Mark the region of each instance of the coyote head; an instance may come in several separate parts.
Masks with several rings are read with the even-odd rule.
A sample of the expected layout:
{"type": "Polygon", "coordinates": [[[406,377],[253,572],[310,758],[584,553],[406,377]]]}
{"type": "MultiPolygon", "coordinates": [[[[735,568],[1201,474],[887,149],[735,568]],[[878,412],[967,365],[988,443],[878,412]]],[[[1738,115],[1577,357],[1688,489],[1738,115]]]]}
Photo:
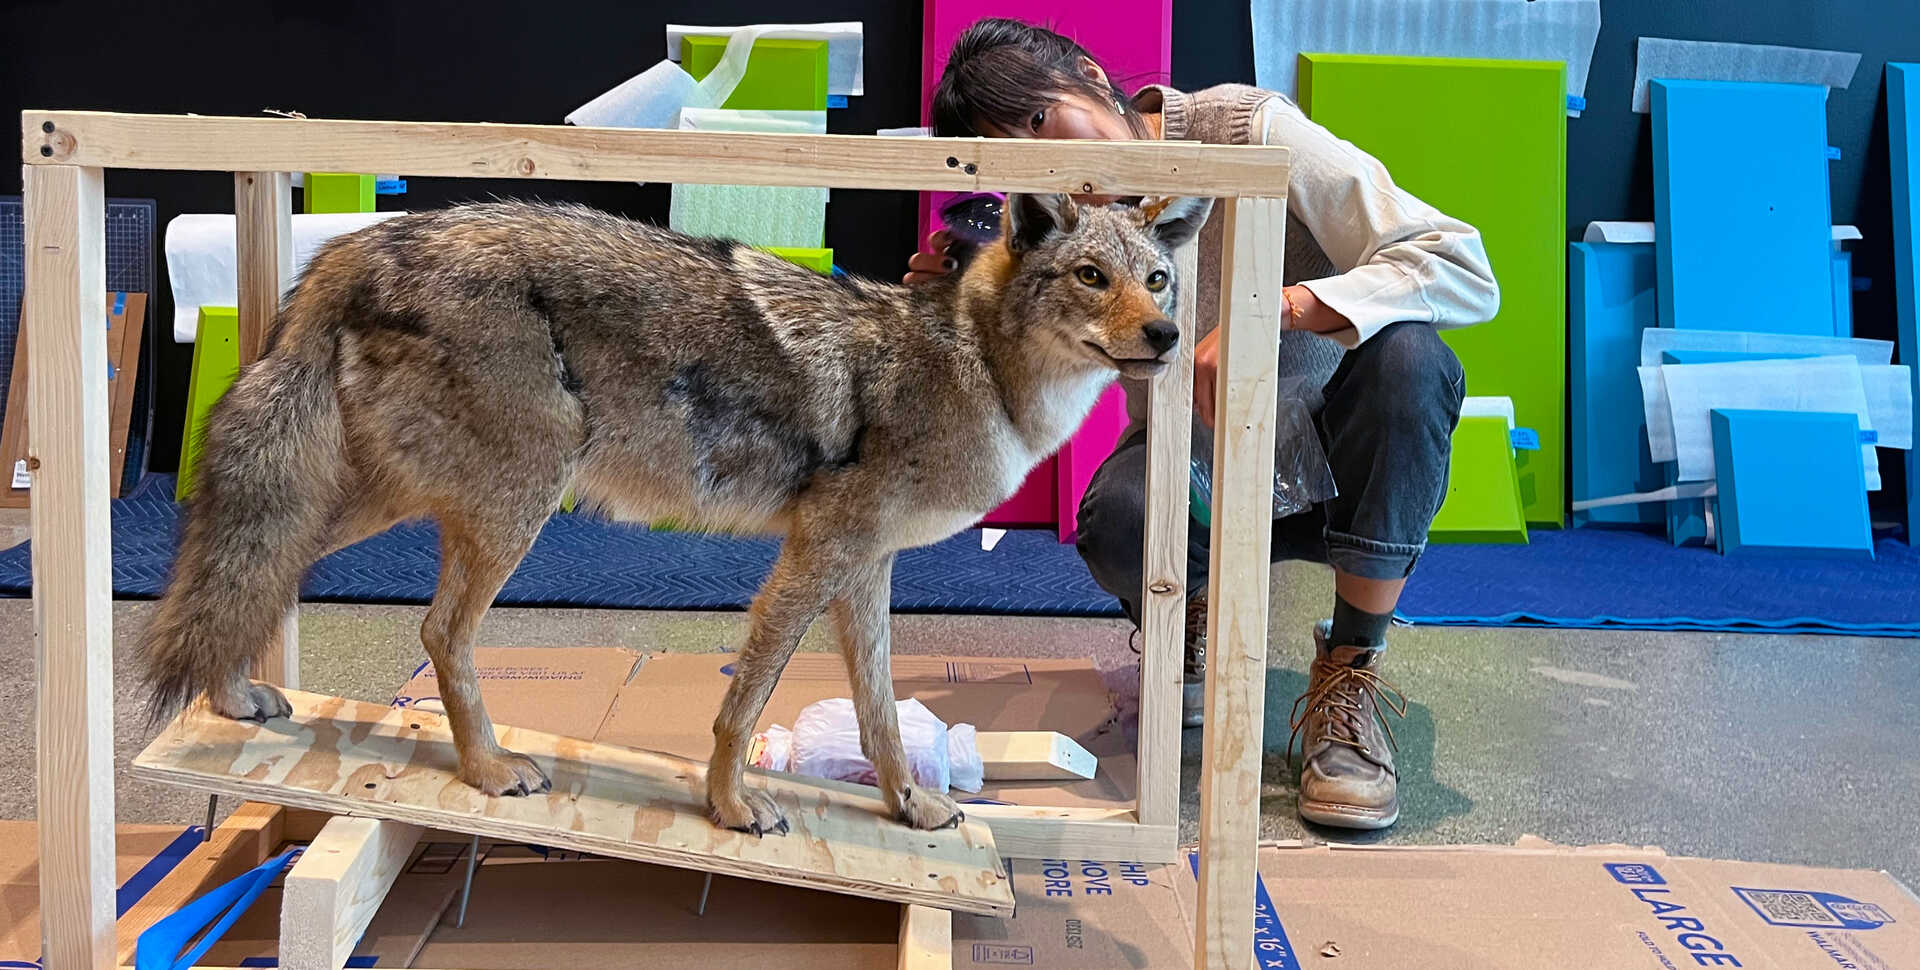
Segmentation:
{"type": "Polygon", "coordinates": [[[1136,205],[1085,206],[1064,195],[1014,195],[1007,198],[1004,240],[1012,263],[1002,306],[1003,319],[1027,328],[1039,351],[1115,369],[1124,377],[1143,378],[1159,373],[1172,360],[1181,335],[1173,320],[1181,286],[1193,283],[1177,279],[1173,251],[1191,239],[1204,224],[1211,209],[1211,198],[1153,198],[1136,205]]]}

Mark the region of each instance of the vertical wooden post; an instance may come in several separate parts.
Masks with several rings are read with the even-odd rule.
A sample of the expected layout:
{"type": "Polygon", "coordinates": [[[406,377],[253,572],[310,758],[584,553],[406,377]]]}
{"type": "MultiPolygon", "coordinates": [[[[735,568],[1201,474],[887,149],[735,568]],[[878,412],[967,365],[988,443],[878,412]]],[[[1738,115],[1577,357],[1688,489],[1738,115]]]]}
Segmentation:
{"type": "Polygon", "coordinates": [[[1189,518],[1189,466],[1192,432],[1193,351],[1197,330],[1197,239],[1176,253],[1179,295],[1175,321],[1180,331],[1177,360],[1149,388],[1147,503],[1143,556],[1143,589],[1139,597],[1142,645],[1137,757],[1138,788],[1137,819],[1142,825],[1179,825],[1183,660],[1187,590],[1186,575],[1189,518]]]}
{"type": "Polygon", "coordinates": [[[39,879],[45,962],[47,970],[104,970],[115,965],[115,892],[111,574],[105,243],[103,171],[95,167],[24,165],[26,296],[29,362],[28,393],[32,594],[36,628],[38,810],[41,858],[39,879]]]}
{"type": "Polygon", "coordinates": [[[1216,408],[1207,677],[1200,799],[1200,864],[1195,968],[1241,970],[1253,965],[1254,904],[1263,740],[1277,376],[1285,202],[1272,199],[1235,199],[1224,214],[1219,311],[1221,315],[1216,408]]]}
{"type": "Polygon", "coordinates": [[[908,904],[902,906],[899,940],[899,951],[896,963],[898,970],[949,970],[953,967],[952,954],[952,912],[922,905],[908,904]]]}
{"type": "MultiPolygon", "coordinates": [[[[291,227],[291,174],[279,172],[243,172],[235,174],[239,363],[243,369],[259,358],[285,288],[291,284],[293,273],[293,251],[291,227]]],[[[258,659],[253,675],[262,681],[298,688],[298,620],[296,607],[284,619],[276,643],[258,659]]]]}

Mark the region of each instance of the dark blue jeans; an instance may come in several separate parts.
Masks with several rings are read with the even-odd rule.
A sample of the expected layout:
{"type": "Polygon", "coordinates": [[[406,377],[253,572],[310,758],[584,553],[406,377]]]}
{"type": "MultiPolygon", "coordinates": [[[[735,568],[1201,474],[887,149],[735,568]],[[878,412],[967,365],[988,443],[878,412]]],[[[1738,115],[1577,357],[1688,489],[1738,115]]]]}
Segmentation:
{"type": "MultiPolygon", "coordinates": [[[[1425,547],[1428,531],[1446,492],[1452,434],[1458,422],[1464,391],[1464,372],[1455,354],[1428,324],[1407,322],[1390,325],[1346,354],[1323,390],[1313,414],[1339,494],[1334,498],[1272,523],[1272,561],[1299,559],[1325,563],[1362,578],[1389,580],[1408,577],[1425,547]]],[[[1147,449],[1144,429],[1128,437],[1096,471],[1081,501],[1077,546],[1095,581],[1121,601],[1128,615],[1138,622],[1137,601],[1141,591],[1147,449]]],[[[1190,521],[1187,584],[1194,593],[1205,588],[1209,565],[1209,530],[1190,521]]]]}

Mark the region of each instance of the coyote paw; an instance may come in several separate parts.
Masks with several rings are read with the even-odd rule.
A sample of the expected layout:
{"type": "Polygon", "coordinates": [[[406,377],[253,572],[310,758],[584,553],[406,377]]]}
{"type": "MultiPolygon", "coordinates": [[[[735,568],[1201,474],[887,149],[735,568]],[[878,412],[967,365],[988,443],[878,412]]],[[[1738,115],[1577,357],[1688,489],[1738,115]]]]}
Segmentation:
{"type": "Polygon", "coordinates": [[[533,759],[523,754],[502,750],[495,753],[477,756],[469,763],[463,759],[459,775],[462,781],[472,785],[489,796],[523,796],[550,791],[551,783],[546,774],[533,759]]]}
{"type": "Polygon", "coordinates": [[[745,787],[738,798],[721,802],[709,799],[708,808],[709,816],[718,827],[748,833],[757,837],[767,835],[786,835],[789,831],[789,823],[773,797],[764,790],[745,787]]]}
{"type": "Polygon", "coordinates": [[[215,713],[231,719],[263,722],[276,717],[287,717],[292,713],[290,703],[279,689],[267,684],[242,680],[226,690],[209,693],[209,705],[215,713]]]}
{"type": "Polygon", "coordinates": [[[935,793],[914,785],[908,785],[901,792],[895,806],[897,820],[915,829],[930,830],[957,827],[966,817],[953,800],[944,794],[935,793]]]}

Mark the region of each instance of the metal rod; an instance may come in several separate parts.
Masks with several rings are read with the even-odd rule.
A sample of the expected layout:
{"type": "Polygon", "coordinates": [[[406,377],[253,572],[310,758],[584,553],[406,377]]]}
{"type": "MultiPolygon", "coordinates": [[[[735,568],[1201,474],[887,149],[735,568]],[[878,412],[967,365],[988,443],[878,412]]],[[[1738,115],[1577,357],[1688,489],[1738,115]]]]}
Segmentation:
{"type": "Polygon", "coordinates": [[[710,872],[705,874],[702,890],[696,914],[703,917],[707,906],[708,898],[713,880],[713,874],[710,872]]]}
{"type": "Polygon", "coordinates": [[[457,928],[463,928],[473,883],[479,849],[479,835],[473,835],[471,843],[456,925],[457,928]]]}
{"type": "Polygon", "coordinates": [[[203,843],[209,841],[215,825],[218,795],[209,795],[206,821],[203,832],[203,843]]]}

